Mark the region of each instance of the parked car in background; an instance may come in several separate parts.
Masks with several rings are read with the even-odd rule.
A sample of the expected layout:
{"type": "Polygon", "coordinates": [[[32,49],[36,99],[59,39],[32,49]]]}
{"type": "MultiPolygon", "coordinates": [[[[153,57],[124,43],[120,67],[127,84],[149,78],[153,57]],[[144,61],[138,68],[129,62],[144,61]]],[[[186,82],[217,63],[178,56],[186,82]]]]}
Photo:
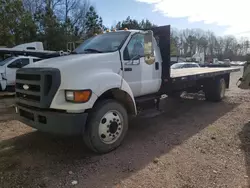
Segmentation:
{"type": "Polygon", "coordinates": [[[176,63],[171,66],[171,69],[175,69],[190,68],[200,68],[199,64],[198,63],[190,62],[183,62],[179,63],[176,63]]]}
{"type": "Polygon", "coordinates": [[[0,61],[0,91],[4,91],[9,86],[15,86],[16,77],[16,73],[17,69],[21,68],[29,64],[34,63],[41,60],[41,58],[28,56],[11,56],[11,57],[4,59],[6,60],[0,61]]]}

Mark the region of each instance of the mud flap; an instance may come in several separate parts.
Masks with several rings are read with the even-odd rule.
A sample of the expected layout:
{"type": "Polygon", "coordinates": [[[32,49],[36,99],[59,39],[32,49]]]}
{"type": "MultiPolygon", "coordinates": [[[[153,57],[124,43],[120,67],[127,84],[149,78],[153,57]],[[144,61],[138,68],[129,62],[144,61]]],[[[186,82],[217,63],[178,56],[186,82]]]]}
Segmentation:
{"type": "Polygon", "coordinates": [[[245,67],[244,65],[244,70],[242,78],[240,78],[238,82],[240,82],[240,84],[238,84],[238,87],[241,89],[250,89],[250,63],[246,63],[245,67]]]}

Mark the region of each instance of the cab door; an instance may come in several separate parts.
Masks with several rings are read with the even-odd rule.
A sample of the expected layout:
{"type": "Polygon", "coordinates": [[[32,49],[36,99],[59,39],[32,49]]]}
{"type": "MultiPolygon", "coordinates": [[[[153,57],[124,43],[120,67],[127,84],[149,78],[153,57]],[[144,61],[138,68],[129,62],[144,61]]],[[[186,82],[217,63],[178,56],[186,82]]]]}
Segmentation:
{"type": "Polygon", "coordinates": [[[144,57],[143,56],[143,36],[141,33],[137,33],[133,35],[132,35],[127,43],[123,49],[122,57],[123,71],[123,78],[129,85],[133,93],[134,97],[137,97],[141,95],[142,81],[142,65],[144,57]]]}
{"type": "Polygon", "coordinates": [[[153,36],[153,32],[152,31],[148,31],[144,33],[144,57],[141,64],[142,68],[142,83],[141,94],[144,95],[156,93],[158,92],[161,86],[162,78],[161,80],[161,76],[162,66],[161,68],[162,63],[159,46],[158,48],[156,41],[153,36]]]}
{"type": "MultiPolygon", "coordinates": [[[[161,82],[161,72],[160,62],[156,62],[155,59],[149,63],[145,57],[145,40],[144,42],[145,36],[145,32],[137,33],[132,35],[123,52],[123,77],[128,83],[135,97],[142,96],[148,94],[156,93],[159,90],[161,82]]],[[[154,50],[152,39],[153,41],[153,35],[145,38],[149,39],[146,44],[150,44],[150,53],[152,52],[155,57],[154,50]]]]}

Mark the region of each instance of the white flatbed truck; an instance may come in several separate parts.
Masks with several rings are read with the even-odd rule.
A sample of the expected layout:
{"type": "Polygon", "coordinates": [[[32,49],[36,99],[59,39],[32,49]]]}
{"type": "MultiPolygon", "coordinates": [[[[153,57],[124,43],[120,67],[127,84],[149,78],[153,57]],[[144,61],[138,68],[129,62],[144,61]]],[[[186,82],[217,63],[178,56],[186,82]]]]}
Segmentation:
{"type": "Polygon", "coordinates": [[[159,107],[159,102],[162,95],[174,96],[178,95],[181,91],[196,92],[203,90],[208,101],[220,101],[224,98],[226,89],[229,87],[230,73],[239,70],[238,68],[194,68],[175,70],[170,70],[170,26],[160,26],[149,31],[133,30],[124,30],[97,35],[87,42],[79,46],[72,54],[64,56],[47,59],[17,70],[16,81],[16,108],[20,121],[34,128],[44,132],[69,135],[82,135],[85,144],[93,151],[99,153],[104,153],[112,151],[120,145],[124,139],[128,129],[128,117],[138,115],[138,107],[146,101],[154,101],[157,110],[159,107]]]}

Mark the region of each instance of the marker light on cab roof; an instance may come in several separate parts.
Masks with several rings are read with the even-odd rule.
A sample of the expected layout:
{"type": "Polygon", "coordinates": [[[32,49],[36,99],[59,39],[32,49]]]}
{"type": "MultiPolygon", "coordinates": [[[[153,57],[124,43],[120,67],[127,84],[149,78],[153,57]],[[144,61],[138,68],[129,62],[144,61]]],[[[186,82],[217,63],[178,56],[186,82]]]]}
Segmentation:
{"type": "Polygon", "coordinates": [[[127,29],[129,28],[124,28],[125,31],[129,30],[127,29]]]}

